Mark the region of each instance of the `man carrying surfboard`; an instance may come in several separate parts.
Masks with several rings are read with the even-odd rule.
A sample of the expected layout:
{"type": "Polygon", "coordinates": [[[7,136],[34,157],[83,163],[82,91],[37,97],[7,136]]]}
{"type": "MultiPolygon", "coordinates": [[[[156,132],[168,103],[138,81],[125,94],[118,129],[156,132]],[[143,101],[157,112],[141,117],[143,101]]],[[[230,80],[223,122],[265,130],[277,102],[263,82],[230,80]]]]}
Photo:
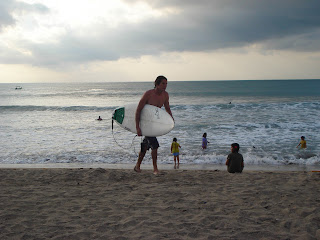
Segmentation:
{"type": "MultiPolygon", "coordinates": [[[[169,95],[166,91],[167,81],[166,77],[162,76],[158,76],[155,81],[155,85],[154,89],[146,91],[139,102],[136,112],[135,118],[136,124],[137,135],[142,136],[140,125],[140,116],[142,110],[146,104],[152,105],[160,108],[164,106],[167,113],[173,118],[172,115],[169,103],[169,95]]],[[[135,172],[141,172],[140,166],[145,155],[147,150],[151,149],[151,154],[153,162],[154,174],[158,174],[159,172],[157,165],[157,150],[159,146],[158,141],[156,137],[150,137],[146,136],[141,144],[141,148],[137,162],[134,168],[135,172]]]]}

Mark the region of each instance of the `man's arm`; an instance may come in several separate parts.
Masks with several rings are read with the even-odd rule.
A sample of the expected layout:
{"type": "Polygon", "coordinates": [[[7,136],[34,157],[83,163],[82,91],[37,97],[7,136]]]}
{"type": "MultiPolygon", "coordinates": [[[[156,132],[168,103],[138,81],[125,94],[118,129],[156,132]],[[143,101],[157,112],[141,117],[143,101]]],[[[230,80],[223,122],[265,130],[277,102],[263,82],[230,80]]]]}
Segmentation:
{"type": "Polygon", "coordinates": [[[174,119],[170,108],[169,101],[169,96],[168,94],[164,103],[164,106],[167,113],[174,119]]]}
{"type": "Polygon", "coordinates": [[[137,107],[135,116],[136,126],[137,134],[138,136],[142,136],[141,130],[140,127],[140,117],[142,109],[143,109],[147,102],[148,98],[148,92],[146,92],[143,96],[139,102],[138,107],[137,107]]]}

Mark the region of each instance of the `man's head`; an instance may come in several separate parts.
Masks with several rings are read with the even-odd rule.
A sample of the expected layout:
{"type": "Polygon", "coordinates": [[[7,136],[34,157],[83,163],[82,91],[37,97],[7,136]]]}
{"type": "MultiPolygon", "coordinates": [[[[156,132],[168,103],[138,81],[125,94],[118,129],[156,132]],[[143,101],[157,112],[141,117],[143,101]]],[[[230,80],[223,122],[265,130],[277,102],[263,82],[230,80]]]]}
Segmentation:
{"type": "Polygon", "coordinates": [[[163,80],[167,80],[167,78],[163,76],[158,76],[155,81],[155,88],[160,85],[163,80]]]}

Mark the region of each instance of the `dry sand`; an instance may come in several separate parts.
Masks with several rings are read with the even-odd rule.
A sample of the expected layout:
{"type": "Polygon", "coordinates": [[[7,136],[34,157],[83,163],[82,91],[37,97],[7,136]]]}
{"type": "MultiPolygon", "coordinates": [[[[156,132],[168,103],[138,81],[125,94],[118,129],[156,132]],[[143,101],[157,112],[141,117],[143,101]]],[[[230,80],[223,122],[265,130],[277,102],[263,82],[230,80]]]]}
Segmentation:
{"type": "Polygon", "coordinates": [[[245,171],[241,174],[230,174],[225,171],[201,170],[165,170],[155,177],[149,169],[139,174],[132,170],[95,168],[97,169],[0,169],[0,239],[136,239],[320,239],[320,173],[297,171],[276,172],[260,171],[245,171]]]}

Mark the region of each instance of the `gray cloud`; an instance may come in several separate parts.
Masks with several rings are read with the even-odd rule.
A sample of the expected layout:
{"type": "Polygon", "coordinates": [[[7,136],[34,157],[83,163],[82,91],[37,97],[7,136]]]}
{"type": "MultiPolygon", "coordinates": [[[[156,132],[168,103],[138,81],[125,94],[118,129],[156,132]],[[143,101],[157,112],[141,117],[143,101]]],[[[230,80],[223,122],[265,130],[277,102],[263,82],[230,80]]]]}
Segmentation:
{"type": "Polygon", "coordinates": [[[2,28],[6,26],[11,25],[15,23],[15,21],[13,18],[11,14],[13,8],[12,4],[13,5],[11,0],[2,0],[0,3],[0,33],[2,29],[2,28]]]}
{"type": "MultiPolygon", "coordinates": [[[[157,35],[153,30],[159,30],[162,34],[162,42],[167,43],[166,47],[170,50],[213,50],[218,48],[242,46],[248,44],[274,39],[276,40],[290,36],[299,36],[303,35],[307,38],[306,43],[310,41],[308,37],[310,33],[317,31],[320,27],[320,1],[284,0],[280,1],[274,0],[251,0],[237,1],[239,0],[193,1],[176,0],[174,1],[151,1],[154,6],[164,8],[167,6],[171,6],[183,9],[181,14],[173,17],[167,21],[150,23],[145,24],[144,28],[152,30],[150,34],[157,35]]],[[[291,48],[295,50],[297,46],[293,44],[291,48]]],[[[299,48],[304,49],[303,43],[299,48]]],[[[305,45],[305,49],[310,48],[305,45]]]]}
{"type": "Polygon", "coordinates": [[[34,12],[36,13],[40,13],[44,14],[49,12],[49,10],[45,5],[38,3],[33,4],[29,4],[22,2],[14,2],[14,9],[16,12],[20,12],[20,14],[25,12],[26,13],[30,13],[34,12]]]}
{"type": "Polygon", "coordinates": [[[3,28],[9,26],[13,25],[17,22],[16,21],[13,16],[13,13],[21,14],[28,13],[36,12],[39,13],[46,13],[50,10],[47,7],[41,4],[29,4],[21,2],[18,2],[14,0],[1,0],[0,5],[0,32],[1,32],[3,28]]]}
{"type": "MultiPolygon", "coordinates": [[[[142,55],[158,54],[164,51],[212,51],[218,49],[246,46],[250,44],[259,43],[264,46],[263,50],[282,49],[297,51],[320,51],[319,39],[320,35],[320,1],[292,0],[241,0],[200,0],[196,1],[190,0],[150,0],[146,2],[154,8],[163,9],[173,7],[179,10],[177,14],[173,14],[159,18],[149,19],[145,22],[119,25],[116,29],[108,28],[102,23],[93,26],[98,34],[92,37],[89,30],[87,36],[79,36],[71,31],[62,36],[59,43],[51,44],[37,44],[24,41],[20,43],[22,47],[30,50],[33,54],[32,58],[28,58],[28,62],[37,65],[54,65],[58,63],[75,62],[84,62],[98,60],[114,60],[124,57],[138,57],[142,55]]],[[[48,11],[43,5],[33,5],[31,6],[19,6],[23,9],[27,10],[48,11]]],[[[6,18],[7,24],[11,24],[14,20],[9,14],[6,18]]],[[[126,0],[127,3],[134,4],[135,0],[126,0]]]]}

